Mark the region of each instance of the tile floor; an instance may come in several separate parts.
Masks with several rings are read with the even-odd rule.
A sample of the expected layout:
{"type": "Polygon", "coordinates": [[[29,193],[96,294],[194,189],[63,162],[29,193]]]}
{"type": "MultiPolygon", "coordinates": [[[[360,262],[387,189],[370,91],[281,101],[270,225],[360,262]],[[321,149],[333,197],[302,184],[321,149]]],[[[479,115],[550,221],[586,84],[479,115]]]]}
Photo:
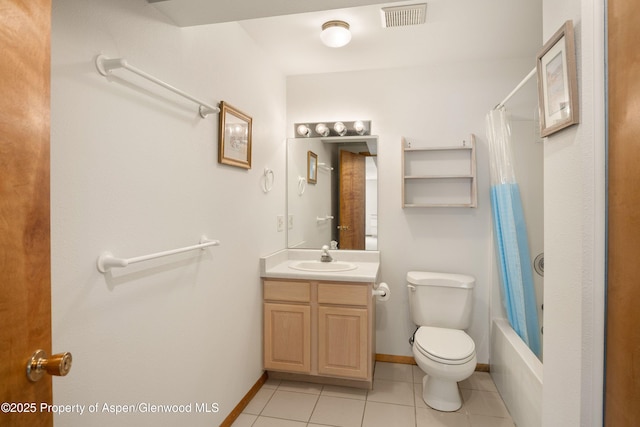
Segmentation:
{"type": "Polygon", "coordinates": [[[374,390],[363,390],[341,387],[285,381],[268,380],[233,424],[234,427],[319,427],[324,426],[359,427],[514,427],[511,418],[488,373],[476,372],[468,379],[459,384],[464,404],[457,412],[446,413],[432,410],[422,400],[422,373],[418,366],[377,362],[374,377],[374,390]]]}

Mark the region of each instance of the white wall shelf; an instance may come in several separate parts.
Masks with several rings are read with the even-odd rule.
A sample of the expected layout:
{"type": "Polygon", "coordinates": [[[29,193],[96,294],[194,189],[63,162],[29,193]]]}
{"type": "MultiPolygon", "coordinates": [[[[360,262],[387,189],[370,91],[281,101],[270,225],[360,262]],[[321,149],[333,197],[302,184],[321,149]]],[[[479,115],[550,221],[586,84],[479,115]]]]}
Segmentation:
{"type": "Polygon", "coordinates": [[[468,140],[462,141],[460,145],[439,147],[412,147],[410,142],[402,138],[402,208],[427,207],[462,207],[473,208],[477,207],[477,187],[475,137],[473,133],[468,140]]]}

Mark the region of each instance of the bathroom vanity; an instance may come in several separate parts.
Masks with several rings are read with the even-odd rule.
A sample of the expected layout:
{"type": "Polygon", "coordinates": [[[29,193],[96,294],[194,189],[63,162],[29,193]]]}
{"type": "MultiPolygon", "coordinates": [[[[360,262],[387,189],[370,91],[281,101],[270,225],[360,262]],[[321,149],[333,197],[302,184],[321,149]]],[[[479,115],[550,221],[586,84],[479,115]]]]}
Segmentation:
{"type": "Polygon", "coordinates": [[[321,251],[305,250],[286,250],[261,259],[264,317],[264,366],[271,378],[287,379],[366,388],[372,387],[375,352],[375,298],[372,294],[377,279],[379,266],[379,253],[372,251],[336,251],[331,253],[338,259],[330,263],[319,263],[321,251]]]}

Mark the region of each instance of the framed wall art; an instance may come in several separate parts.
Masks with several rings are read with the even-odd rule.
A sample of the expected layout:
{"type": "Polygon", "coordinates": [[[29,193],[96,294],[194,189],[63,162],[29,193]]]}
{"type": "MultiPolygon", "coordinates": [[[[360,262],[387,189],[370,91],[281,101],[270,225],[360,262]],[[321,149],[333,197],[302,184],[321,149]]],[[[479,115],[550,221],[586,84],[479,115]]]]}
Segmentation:
{"type": "Polygon", "coordinates": [[[252,123],[252,118],[244,113],[225,102],[221,101],[219,106],[220,110],[219,117],[219,137],[218,162],[220,163],[247,169],[251,169],[252,123]]]}
{"type": "Polygon", "coordinates": [[[537,55],[538,92],[540,111],[540,124],[541,136],[545,137],[574,124],[579,123],[578,89],[574,33],[573,24],[569,19],[543,47],[537,55]]]}
{"type": "Polygon", "coordinates": [[[311,184],[317,184],[317,176],[318,160],[317,154],[313,153],[312,151],[308,151],[307,156],[307,182],[311,184]]]}

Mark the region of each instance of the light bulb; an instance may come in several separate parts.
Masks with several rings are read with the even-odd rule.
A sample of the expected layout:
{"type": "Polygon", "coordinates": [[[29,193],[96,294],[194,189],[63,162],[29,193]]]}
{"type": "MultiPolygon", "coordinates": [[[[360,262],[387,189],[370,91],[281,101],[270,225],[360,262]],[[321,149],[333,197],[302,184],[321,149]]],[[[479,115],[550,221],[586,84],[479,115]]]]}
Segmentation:
{"type": "Polygon", "coordinates": [[[302,124],[297,127],[297,132],[300,136],[307,137],[309,136],[311,132],[307,125],[302,124]]]}
{"type": "Polygon", "coordinates": [[[347,130],[347,129],[343,122],[336,122],[334,125],[334,130],[338,135],[343,136],[346,134],[347,130]]]}
{"type": "Polygon", "coordinates": [[[365,131],[365,127],[363,122],[358,120],[359,121],[355,121],[353,126],[355,131],[358,135],[363,135],[365,131]]]}
{"type": "Polygon", "coordinates": [[[330,130],[327,126],[327,125],[323,123],[320,123],[316,125],[315,129],[316,133],[324,137],[328,136],[330,132],[330,130]]]}

